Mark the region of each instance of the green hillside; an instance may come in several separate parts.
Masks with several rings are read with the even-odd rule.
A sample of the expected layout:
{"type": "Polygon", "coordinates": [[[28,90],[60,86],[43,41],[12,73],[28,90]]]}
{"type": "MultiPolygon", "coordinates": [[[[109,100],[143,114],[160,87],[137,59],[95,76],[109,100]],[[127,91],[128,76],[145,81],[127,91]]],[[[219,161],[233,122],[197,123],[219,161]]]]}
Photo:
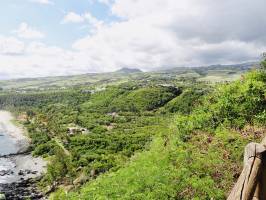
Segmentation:
{"type": "Polygon", "coordinates": [[[125,166],[117,171],[105,174],[83,186],[79,191],[66,194],[63,190],[59,190],[51,199],[58,199],[62,198],[71,199],[213,199],[225,199],[232,186],[241,172],[243,152],[244,146],[251,141],[259,141],[265,133],[266,116],[265,114],[266,102],[265,98],[266,90],[266,75],[264,71],[254,71],[245,75],[243,79],[229,84],[217,86],[214,91],[204,97],[199,105],[194,109],[190,115],[185,115],[181,112],[173,117],[169,126],[165,130],[163,134],[158,132],[155,136],[151,144],[149,149],[141,153],[135,154],[125,166]]]}
{"type": "MultiPolygon", "coordinates": [[[[136,75],[134,79],[125,79],[119,83],[103,84],[96,83],[93,87],[81,85],[60,90],[28,91],[21,92],[15,91],[2,91],[0,97],[0,104],[2,109],[9,109],[18,116],[24,115],[22,122],[27,129],[32,141],[31,148],[33,155],[45,157],[49,162],[47,173],[39,183],[40,188],[45,192],[51,193],[50,198],[54,200],[69,199],[169,199],[225,199],[242,170],[243,151],[246,144],[252,141],[260,141],[266,131],[266,74],[265,69],[255,69],[248,72],[237,80],[230,82],[223,82],[217,83],[201,81],[192,77],[186,79],[175,74],[170,77],[161,72],[153,73],[151,77],[142,79],[144,74],[136,75]],[[162,83],[167,76],[168,83],[162,83]],[[142,80],[137,81],[137,77],[142,80]]],[[[199,76],[206,76],[209,72],[198,71],[199,76]]],[[[219,70],[212,66],[211,70],[219,70]]]]}

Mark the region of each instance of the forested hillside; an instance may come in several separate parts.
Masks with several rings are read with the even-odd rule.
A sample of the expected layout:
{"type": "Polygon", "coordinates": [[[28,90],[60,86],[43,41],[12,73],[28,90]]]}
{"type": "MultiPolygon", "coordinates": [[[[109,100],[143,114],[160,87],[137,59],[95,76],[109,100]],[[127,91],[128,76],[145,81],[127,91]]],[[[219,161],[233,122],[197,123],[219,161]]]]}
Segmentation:
{"type": "Polygon", "coordinates": [[[87,184],[79,191],[66,194],[62,189],[52,198],[57,199],[63,198],[76,199],[185,199],[225,199],[240,173],[242,168],[243,150],[245,145],[251,141],[259,141],[265,133],[266,116],[265,114],[266,102],[265,98],[266,86],[266,75],[264,71],[252,71],[244,76],[241,80],[229,84],[217,86],[214,91],[203,97],[200,104],[188,115],[184,113],[180,112],[173,117],[172,121],[164,133],[156,136],[152,142],[149,150],[136,154],[125,167],[120,169],[116,172],[111,172],[101,176],[95,180],[87,184]]]}
{"type": "Polygon", "coordinates": [[[47,173],[40,182],[40,188],[50,194],[50,199],[58,200],[65,199],[185,199],[225,199],[241,172],[244,146],[251,141],[260,141],[266,131],[266,72],[262,61],[262,68],[249,71],[236,81],[211,84],[193,79],[173,79],[167,84],[162,84],[162,79],[157,77],[152,80],[130,80],[115,84],[106,84],[94,87],[88,86],[73,87],[57,90],[20,92],[16,91],[2,91],[0,98],[1,109],[10,109],[25,126],[32,141],[31,148],[34,156],[42,156],[49,161],[47,173]]]}

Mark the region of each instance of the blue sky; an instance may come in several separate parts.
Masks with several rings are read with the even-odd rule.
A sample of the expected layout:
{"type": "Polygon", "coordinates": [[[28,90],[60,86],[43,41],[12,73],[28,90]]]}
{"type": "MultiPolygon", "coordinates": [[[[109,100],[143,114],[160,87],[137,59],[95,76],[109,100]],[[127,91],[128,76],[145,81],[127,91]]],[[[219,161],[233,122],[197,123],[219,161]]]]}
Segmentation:
{"type": "Polygon", "coordinates": [[[216,64],[227,64],[258,60],[260,54],[266,50],[266,17],[265,12],[266,0],[225,0],[221,1],[205,0],[65,0],[1,0],[0,5],[1,16],[0,21],[0,79],[80,74],[92,72],[110,72],[124,67],[139,68],[146,71],[172,67],[187,66],[198,66],[216,64]]]}
{"type": "Polygon", "coordinates": [[[65,24],[61,24],[62,19],[68,12],[83,13],[89,12],[97,18],[106,22],[110,22],[117,19],[111,15],[110,8],[106,4],[91,0],[56,0],[49,4],[45,4],[32,1],[22,0],[3,0],[0,4],[1,4],[0,9],[1,14],[0,23],[1,28],[0,30],[0,34],[5,35],[10,35],[10,33],[18,27],[20,23],[25,22],[31,26],[41,31],[46,35],[45,40],[46,43],[52,45],[56,45],[64,47],[69,48],[76,39],[86,36],[90,28],[81,23],[77,24],[73,23],[65,24]]]}

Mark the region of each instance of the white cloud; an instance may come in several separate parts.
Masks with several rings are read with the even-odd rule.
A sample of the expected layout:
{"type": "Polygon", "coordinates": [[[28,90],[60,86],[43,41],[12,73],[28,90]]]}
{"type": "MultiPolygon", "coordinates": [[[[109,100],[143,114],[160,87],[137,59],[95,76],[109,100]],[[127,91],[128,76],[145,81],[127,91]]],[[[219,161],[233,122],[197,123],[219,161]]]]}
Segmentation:
{"type": "Polygon", "coordinates": [[[114,0],[89,0],[89,3],[93,4],[94,3],[99,3],[103,4],[107,6],[110,6],[112,4],[114,0]]]}
{"type": "Polygon", "coordinates": [[[85,18],[84,20],[84,17],[74,12],[71,12],[67,13],[64,17],[62,21],[63,24],[70,23],[79,23],[84,22],[85,18]]]}
{"type": "Polygon", "coordinates": [[[225,0],[221,1],[205,0],[156,0],[115,0],[112,4],[111,13],[122,20],[108,24],[104,23],[88,13],[82,14],[72,13],[64,23],[72,22],[87,24],[92,27],[94,31],[88,31],[87,36],[79,39],[73,44],[73,49],[68,50],[35,42],[26,44],[14,38],[9,38],[10,42],[6,42],[7,38],[0,40],[0,71],[13,77],[59,75],[109,71],[115,70],[124,67],[138,67],[145,70],[167,67],[188,66],[193,66],[222,63],[235,63],[257,59],[261,52],[266,50],[266,17],[265,12],[266,0],[225,0]]]}
{"type": "Polygon", "coordinates": [[[30,27],[27,23],[24,22],[20,24],[17,30],[15,30],[12,32],[18,35],[18,37],[26,39],[41,39],[45,37],[44,33],[43,33],[39,31],[34,28],[30,27]]]}
{"type": "Polygon", "coordinates": [[[52,5],[55,4],[51,1],[49,0],[29,0],[32,2],[42,4],[48,5],[52,5]]]}
{"type": "Polygon", "coordinates": [[[178,2],[174,0],[116,0],[112,6],[112,13],[117,16],[123,19],[123,21],[103,26],[93,35],[82,38],[74,43],[72,47],[82,52],[87,52],[87,56],[98,61],[99,66],[104,66],[107,70],[116,69],[124,66],[131,67],[139,67],[148,70],[160,67],[169,67],[199,65],[222,63],[233,63],[257,59],[262,50],[266,50],[266,38],[264,32],[266,32],[266,18],[263,13],[266,2],[262,0],[256,0],[251,2],[244,0],[214,2],[210,0],[182,0],[178,2]],[[250,26],[245,25],[248,19],[250,26]]]}
{"type": "MultiPolygon", "coordinates": [[[[37,42],[31,42],[25,46],[23,50],[22,55],[14,55],[9,52],[4,54],[1,53],[2,49],[0,49],[0,78],[11,78],[32,77],[41,76],[39,77],[48,76],[74,74],[78,74],[87,72],[87,70],[94,70],[87,67],[87,63],[82,60],[78,60],[79,56],[74,52],[65,50],[61,48],[53,46],[48,46],[43,43],[37,42]]],[[[1,39],[0,42],[1,45],[1,39]]]]}
{"type": "Polygon", "coordinates": [[[102,3],[106,5],[110,5],[112,0],[98,0],[99,3],[102,3]]]}
{"type": "Polygon", "coordinates": [[[84,19],[95,29],[100,29],[104,24],[104,22],[100,20],[99,20],[90,13],[88,12],[84,14],[84,19]]]}
{"type": "Polygon", "coordinates": [[[24,49],[24,43],[13,37],[6,37],[0,36],[0,54],[5,55],[18,55],[23,53],[24,49]]]}
{"type": "Polygon", "coordinates": [[[91,26],[93,31],[98,29],[105,24],[104,23],[104,22],[100,20],[99,20],[90,13],[88,12],[86,13],[81,15],[74,12],[68,12],[64,17],[61,23],[63,24],[72,23],[86,23],[91,26]]]}

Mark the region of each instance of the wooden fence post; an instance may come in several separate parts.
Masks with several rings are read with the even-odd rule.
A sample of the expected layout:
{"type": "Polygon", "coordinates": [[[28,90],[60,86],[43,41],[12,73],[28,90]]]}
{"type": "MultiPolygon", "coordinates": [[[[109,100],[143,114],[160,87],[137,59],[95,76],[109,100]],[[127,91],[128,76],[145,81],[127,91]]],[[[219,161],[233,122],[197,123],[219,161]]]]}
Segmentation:
{"type": "Polygon", "coordinates": [[[266,199],[266,197],[262,194],[266,192],[265,189],[266,184],[265,180],[266,176],[264,165],[265,166],[265,156],[266,149],[264,145],[262,144],[255,143],[251,143],[246,146],[245,150],[244,159],[244,167],[242,172],[236,184],[230,194],[227,200],[262,200],[266,199]]]}

